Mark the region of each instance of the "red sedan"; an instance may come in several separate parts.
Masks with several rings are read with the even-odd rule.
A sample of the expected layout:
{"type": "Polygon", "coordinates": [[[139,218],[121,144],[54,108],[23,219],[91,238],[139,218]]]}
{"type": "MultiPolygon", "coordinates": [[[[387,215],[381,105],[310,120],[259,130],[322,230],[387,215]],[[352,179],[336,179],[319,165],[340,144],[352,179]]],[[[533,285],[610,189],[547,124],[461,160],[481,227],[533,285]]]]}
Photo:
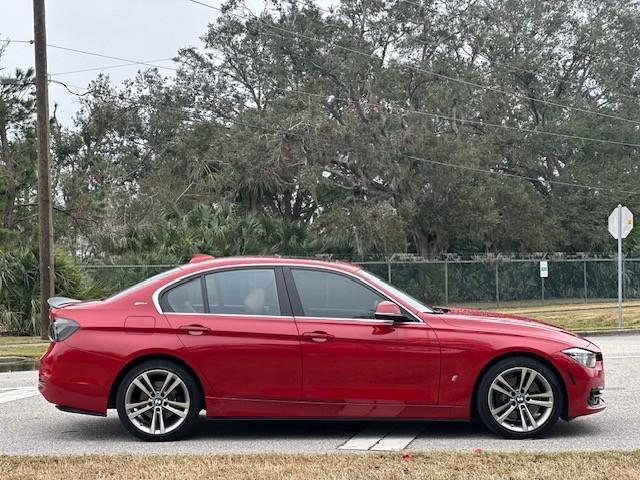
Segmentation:
{"type": "Polygon", "coordinates": [[[602,411],[604,380],[602,354],[596,345],[567,331],[524,318],[481,312],[430,308],[353,264],[260,257],[220,258],[197,254],[190,263],[160,274],[103,301],[80,301],[58,297],[50,299],[51,343],[40,363],[39,388],[46,399],[64,411],[104,416],[108,408],[116,408],[123,425],[133,434],[145,440],[171,440],[191,432],[202,408],[208,417],[241,418],[413,419],[466,420],[478,415],[490,430],[507,438],[526,438],[545,434],[561,416],[565,420],[602,411]]]}

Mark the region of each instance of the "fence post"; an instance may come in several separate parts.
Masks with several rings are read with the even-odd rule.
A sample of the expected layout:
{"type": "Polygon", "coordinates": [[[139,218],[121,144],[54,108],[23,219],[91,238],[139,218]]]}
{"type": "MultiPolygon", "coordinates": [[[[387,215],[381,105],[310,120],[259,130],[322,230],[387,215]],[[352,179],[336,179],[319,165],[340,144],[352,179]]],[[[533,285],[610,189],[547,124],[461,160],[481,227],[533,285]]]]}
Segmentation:
{"type": "Polygon", "coordinates": [[[445,306],[449,306],[448,293],[448,259],[445,259],[444,268],[444,274],[445,278],[444,280],[445,300],[445,306]]]}
{"type": "Polygon", "coordinates": [[[391,284],[392,282],[391,264],[391,263],[388,259],[387,264],[387,271],[388,283],[391,284]]]}
{"type": "Polygon", "coordinates": [[[495,263],[495,275],[496,295],[496,299],[497,305],[499,308],[500,304],[499,285],[499,263],[497,260],[495,263]]]}
{"type": "Polygon", "coordinates": [[[583,262],[583,278],[584,298],[584,302],[587,303],[588,294],[587,273],[587,263],[585,259],[583,262]]]}

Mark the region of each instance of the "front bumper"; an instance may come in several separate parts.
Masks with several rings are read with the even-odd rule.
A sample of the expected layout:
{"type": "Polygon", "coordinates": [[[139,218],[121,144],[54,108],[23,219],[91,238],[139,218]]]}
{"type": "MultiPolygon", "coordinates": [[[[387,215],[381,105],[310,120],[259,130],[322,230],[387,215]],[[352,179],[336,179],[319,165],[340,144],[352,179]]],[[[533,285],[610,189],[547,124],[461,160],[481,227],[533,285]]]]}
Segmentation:
{"type": "Polygon", "coordinates": [[[52,342],[47,351],[40,361],[38,388],[46,400],[56,405],[62,406],[69,410],[76,410],[98,414],[106,414],[108,399],[112,383],[122,365],[117,362],[99,355],[70,347],[64,342],[52,342]]]}
{"type": "Polygon", "coordinates": [[[600,412],[606,408],[606,403],[603,397],[602,393],[605,387],[605,380],[604,367],[602,359],[597,360],[595,368],[589,368],[585,367],[561,352],[554,354],[554,362],[563,378],[567,395],[564,416],[568,419],[600,412]]]}

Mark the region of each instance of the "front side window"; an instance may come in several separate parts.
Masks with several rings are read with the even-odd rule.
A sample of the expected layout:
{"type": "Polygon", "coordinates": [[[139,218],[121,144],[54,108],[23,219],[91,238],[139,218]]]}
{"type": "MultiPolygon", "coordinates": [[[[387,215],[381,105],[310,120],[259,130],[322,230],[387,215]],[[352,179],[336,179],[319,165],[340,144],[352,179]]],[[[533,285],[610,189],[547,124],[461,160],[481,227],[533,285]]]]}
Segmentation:
{"type": "Polygon", "coordinates": [[[205,276],[205,281],[210,313],[225,314],[279,316],[281,312],[278,299],[275,274],[274,269],[239,269],[212,273],[205,276]]]}
{"type": "Polygon", "coordinates": [[[329,272],[304,269],[291,269],[292,274],[305,316],[310,317],[339,318],[350,318],[371,319],[375,318],[375,311],[377,304],[385,299],[380,295],[356,281],[345,276],[329,272]]]}
{"type": "Polygon", "coordinates": [[[164,294],[162,300],[162,306],[164,310],[177,313],[204,313],[205,311],[201,279],[200,277],[196,277],[173,288],[164,294]]]}

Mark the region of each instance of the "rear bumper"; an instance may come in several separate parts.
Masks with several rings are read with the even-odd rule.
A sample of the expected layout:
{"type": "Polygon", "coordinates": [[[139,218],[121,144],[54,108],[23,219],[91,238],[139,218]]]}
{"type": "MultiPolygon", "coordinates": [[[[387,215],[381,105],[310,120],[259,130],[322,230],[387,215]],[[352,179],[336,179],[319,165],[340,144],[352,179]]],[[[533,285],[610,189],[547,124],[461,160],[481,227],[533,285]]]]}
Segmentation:
{"type": "Polygon", "coordinates": [[[47,351],[40,361],[38,388],[46,400],[56,405],[60,405],[69,411],[81,411],[100,415],[106,413],[108,398],[112,382],[121,367],[120,363],[112,359],[107,359],[102,356],[69,347],[65,342],[52,342],[47,351]]]}
{"type": "Polygon", "coordinates": [[[600,392],[604,392],[605,382],[604,366],[602,361],[598,361],[595,368],[590,368],[584,367],[563,353],[560,352],[554,355],[554,363],[559,369],[564,381],[566,387],[567,399],[565,417],[569,419],[601,412],[606,408],[606,403],[600,392]]]}

